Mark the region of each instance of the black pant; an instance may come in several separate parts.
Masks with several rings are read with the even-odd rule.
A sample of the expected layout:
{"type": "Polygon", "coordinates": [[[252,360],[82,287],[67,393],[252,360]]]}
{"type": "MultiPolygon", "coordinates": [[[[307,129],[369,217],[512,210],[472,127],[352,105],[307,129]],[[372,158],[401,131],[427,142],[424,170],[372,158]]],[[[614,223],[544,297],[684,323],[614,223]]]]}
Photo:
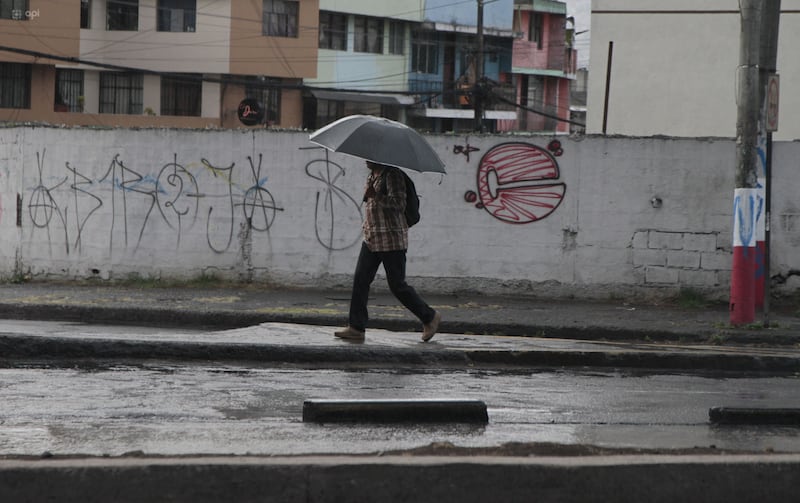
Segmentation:
{"type": "Polygon", "coordinates": [[[405,280],[406,268],[406,250],[383,252],[371,252],[363,242],[355,270],[349,316],[349,326],[364,332],[368,319],[368,312],[367,308],[370,286],[375,277],[379,266],[383,263],[389,287],[393,295],[420,320],[426,324],[433,320],[435,312],[417,293],[405,280]]]}

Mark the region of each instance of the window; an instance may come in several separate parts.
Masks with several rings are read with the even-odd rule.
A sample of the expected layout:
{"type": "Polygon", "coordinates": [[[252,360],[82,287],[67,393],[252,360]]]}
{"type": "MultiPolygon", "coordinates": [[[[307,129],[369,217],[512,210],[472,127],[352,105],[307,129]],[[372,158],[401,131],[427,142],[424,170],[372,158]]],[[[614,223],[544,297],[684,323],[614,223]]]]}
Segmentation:
{"type": "Polygon", "coordinates": [[[264,119],[267,124],[271,123],[276,124],[280,122],[280,108],[281,90],[280,86],[283,82],[278,78],[250,77],[245,87],[245,93],[246,97],[255,99],[264,107],[264,119]]]}
{"type": "Polygon", "coordinates": [[[100,72],[100,113],[123,114],[143,114],[143,74],[136,73],[100,72]]]}
{"type": "Polygon", "coordinates": [[[543,15],[541,14],[533,13],[530,19],[529,30],[529,41],[537,43],[537,49],[542,49],[543,45],[543,15]]]}
{"type": "Polygon", "coordinates": [[[196,25],[196,0],[158,0],[157,9],[157,30],[169,32],[194,32],[196,25]]]}
{"type": "Polygon", "coordinates": [[[0,108],[21,108],[25,109],[30,108],[31,76],[31,65],[18,63],[0,63],[0,108]]]}
{"type": "Polygon", "coordinates": [[[161,114],[175,116],[200,116],[201,110],[202,82],[199,75],[178,75],[171,77],[161,77],[161,114]]]}
{"type": "Polygon", "coordinates": [[[58,69],[56,76],[56,84],[54,110],[64,112],[83,112],[84,83],[84,73],[82,70],[68,69],[58,69]]]}
{"type": "Polygon", "coordinates": [[[356,16],[354,19],[354,52],[362,52],[383,54],[383,43],[384,23],[383,19],[363,16],[356,16]]]}
{"type": "Polygon", "coordinates": [[[344,102],[321,99],[317,101],[316,110],[316,126],[321,127],[347,115],[345,109],[344,102]]]}
{"type": "Polygon", "coordinates": [[[438,73],[438,47],[435,40],[434,32],[416,30],[412,36],[412,71],[423,73],[434,74],[438,73]]]}
{"type": "Polygon", "coordinates": [[[295,0],[263,0],[263,34],[269,36],[294,37],[298,37],[298,22],[299,2],[295,0]]]}
{"type": "Polygon", "coordinates": [[[90,0],[81,0],[80,5],[80,17],[81,15],[80,24],[80,28],[87,29],[91,27],[90,22],[91,4],[90,0]]]}
{"type": "Polygon", "coordinates": [[[134,31],[138,30],[138,0],[107,0],[107,30],[112,31],[134,31]]]}
{"type": "Polygon", "coordinates": [[[347,17],[342,14],[320,11],[319,34],[319,48],[337,50],[347,50],[347,17]]]}
{"type": "Polygon", "coordinates": [[[405,24],[397,21],[389,21],[389,53],[401,55],[404,54],[405,38],[405,24]]]}
{"type": "Polygon", "coordinates": [[[0,19],[24,20],[28,19],[25,13],[29,10],[28,0],[0,0],[0,19]]]}

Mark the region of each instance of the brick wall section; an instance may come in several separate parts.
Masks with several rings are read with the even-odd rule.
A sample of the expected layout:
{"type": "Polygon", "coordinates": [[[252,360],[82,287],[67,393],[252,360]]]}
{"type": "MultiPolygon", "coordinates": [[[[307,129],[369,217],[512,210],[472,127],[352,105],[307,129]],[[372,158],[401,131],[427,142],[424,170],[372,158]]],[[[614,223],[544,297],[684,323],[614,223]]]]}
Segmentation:
{"type": "Polygon", "coordinates": [[[731,268],[731,250],[719,247],[721,240],[718,232],[701,233],[691,232],[677,232],[646,229],[635,232],[631,241],[633,267],[640,281],[647,285],[677,285],[699,287],[717,287],[728,284],[731,268]]]}

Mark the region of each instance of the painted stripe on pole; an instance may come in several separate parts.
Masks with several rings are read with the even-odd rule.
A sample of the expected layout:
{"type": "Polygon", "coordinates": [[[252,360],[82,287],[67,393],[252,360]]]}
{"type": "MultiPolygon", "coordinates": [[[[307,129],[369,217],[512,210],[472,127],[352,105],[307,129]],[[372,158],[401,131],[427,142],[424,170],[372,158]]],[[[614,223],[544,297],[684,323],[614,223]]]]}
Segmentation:
{"type": "Polygon", "coordinates": [[[757,218],[763,207],[763,198],[759,195],[760,190],[757,188],[736,188],[734,196],[734,222],[733,247],[756,247],[756,242],[757,218]]]}
{"type": "Polygon", "coordinates": [[[731,279],[730,320],[733,325],[740,325],[752,323],[755,318],[755,279],[757,218],[763,207],[763,199],[758,188],[735,188],[734,205],[733,250],[731,279]]]}
{"type": "Polygon", "coordinates": [[[417,422],[432,423],[488,423],[488,412],[484,402],[475,400],[434,399],[352,400],[308,399],[303,404],[303,422],[311,422],[324,423],[328,422],[389,423],[417,422]]]}

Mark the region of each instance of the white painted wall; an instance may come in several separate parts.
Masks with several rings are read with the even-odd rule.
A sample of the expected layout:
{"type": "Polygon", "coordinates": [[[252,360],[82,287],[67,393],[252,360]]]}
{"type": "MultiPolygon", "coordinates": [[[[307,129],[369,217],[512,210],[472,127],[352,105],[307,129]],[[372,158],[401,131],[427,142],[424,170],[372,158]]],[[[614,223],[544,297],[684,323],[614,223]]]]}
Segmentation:
{"type": "MultiPolygon", "coordinates": [[[[668,2],[657,0],[592,0],[591,50],[587,119],[587,133],[602,133],[604,116],[607,134],[646,136],[661,135],[688,137],[734,137],[736,133],[737,107],[736,100],[736,74],[738,65],[741,24],[737,0],[675,0],[668,2]],[[605,100],[609,42],[613,42],[608,108],[606,112],[605,100]]],[[[779,31],[777,70],[781,77],[780,126],[774,136],[776,140],[800,139],[800,96],[792,91],[800,81],[800,61],[795,57],[794,48],[800,45],[800,0],[783,0],[779,31]]]]}
{"type": "Polygon", "coordinates": [[[92,4],[91,29],[80,29],[81,37],[80,46],[81,58],[90,61],[165,72],[214,73],[225,74],[230,72],[230,25],[231,5],[230,0],[198,3],[196,32],[156,32],[156,0],[142,0],[139,4],[139,31],[106,31],[106,0],[94,0],[92,4]]]}
{"type": "Polygon", "coordinates": [[[323,11],[328,11],[385,18],[403,19],[414,22],[422,21],[423,17],[425,0],[393,0],[389,6],[383,2],[377,2],[374,0],[320,0],[319,5],[319,9],[323,11]]]}
{"type": "MultiPolygon", "coordinates": [[[[361,160],[339,154],[327,154],[308,142],[308,132],[257,130],[104,130],[9,126],[0,130],[0,276],[27,274],[41,278],[124,278],[133,273],[149,277],[191,278],[203,273],[299,287],[317,286],[349,288],[360,241],[360,202],[366,170],[361,160]]],[[[632,294],[667,294],[686,286],[727,297],[729,288],[735,146],[732,140],[656,139],[588,137],[578,140],[559,137],[561,153],[548,137],[435,135],[427,137],[447,165],[447,176],[413,173],[422,201],[422,222],[411,229],[408,272],[414,285],[430,292],[466,290],[527,295],[598,297],[632,294]],[[495,154],[508,143],[526,151],[517,167],[495,154]],[[515,195],[516,206],[499,207],[491,196],[503,193],[515,195]],[[540,219],[524,224],[526,213],[534,214],[540,219]],[[559,203],[550,214],[540,205],[559,203]],[[652,198],[661,198],[662,207],[652,207],[652,198]]],[[[796,247],[800,242],[800,178],[795,175],[800,143],[775,143],[772,248],[772,273],[786,277],[800,268],[796,247]]],[[[781,288],[797,288],[792,278],[781,288]]]]}

